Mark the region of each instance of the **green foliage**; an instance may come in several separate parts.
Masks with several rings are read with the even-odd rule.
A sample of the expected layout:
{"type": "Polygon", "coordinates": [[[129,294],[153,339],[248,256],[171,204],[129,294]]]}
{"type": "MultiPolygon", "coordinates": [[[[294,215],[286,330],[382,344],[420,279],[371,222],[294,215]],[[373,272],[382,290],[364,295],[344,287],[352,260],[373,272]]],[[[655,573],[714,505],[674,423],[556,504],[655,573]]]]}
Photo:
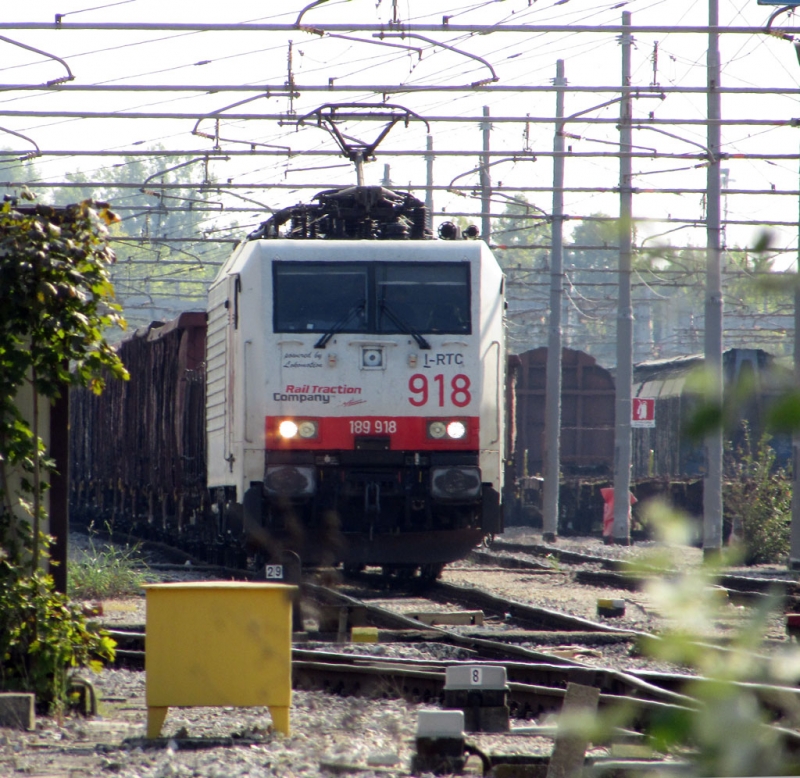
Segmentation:
{"type": "Polygon", "coordinates": [[[90,535],[89,548],[80,553],[77,559],[69,565],[69,590],[73,597],[79,598],[102,599],[133,595],[141,593],[141,586],[149,581],[149,576],[139,568],[138,547],[120,547],[101,544],[90,535]]]}
{"type": "Polygon", "coordinates": [[[522,351],[546,341],[547,314],[543,305],[531,305],[531,295],[527,288],[541,283],[548,262],[549,250],[537,246],[547,246],[550,242],[550,225],[547,214],[539,208],[521,197],[514,197],[506,205],[504,215],[495,220],[492,236],[493,250],[508,279],[507,293],[509,304],[508,317],[510,342],[516,351],[522,351]]]}
{"type": "Polygon", "coordinates": [[[769,443],[769,435],[765,434],[756,443],[752,440],[749,427],[745,424],[742,442],[734,449],[729,447],[727,458],[726,479],[723,490],[723,498],[726,519],[731,522],[734,536],[742,543],[745,564],[754,564],[784,562],[789,552],[790,538],[792,485],[786,471],[775,466],[776,453],[769,443]]]}
{"type": "Polygon", "coordinates": [[[792,388],[782,393],[771,405],[767,410],[767,425],[772,429],[777,429],[789,432],[800,430],[800,390],[792,388]]]}
{"type": "Polygon", "coordinates": [[[116,643],[104,632],[95,632],[88,629],[80,610],[63,595],[54,591],[52,578],[39,569],[32,575],[22,575],[19,567],[4,560],[0,562],[0,665],[0,688],[34,692],[38,702],[58,710],[64,705],[71,671],[84,665],[98,671],[102,661],[113,661],[116,643]]]}
{"type": "Polygon", "coordinates": [[[605,214],[597,213],[590,220],[578,222],[573,231],[571,244],[582,248],[567,247],[565,253],[566,287],[573,314],[569,320],[574,323],[570,334],[573,342],[586,343],[589,352],[604,364],[613,364],[616,360],[617,283],[618,277],[620,224],[618,220],[606,220],[605,214]]]}
{"type": "MultiPolygon", "coordinates": [[[[645,640],[641,648],[652,657],[683,667],[698,675],[680,691],[694,700],[655,719],[647,733],[652,747],[660,753],[683,759],[691,764],[689,774],[716,776],[796,775],[800,764],[780,729],[797,729],[800,717],[791,688],[800,680],[800,656],[795,645],[789,643],[786,650],[766,657],[762,644],[765,636],[781,619],[778,600],[767,599],[751,613],[722,650],[709,641],[710,626],[722,616],[721,608],[732,608],[719,594],[718,577],[723,558],[715,564],[707,562],[697,568],[685,570],[680,576],[649,578],[646,591],[650,605],[662,615],[669,625],[658,637],[645,640]],[[771,686],[770,690],[759,688],[759,684],[771,686]],[[789,687],[784,694],[780,687],[789,687]]],[[[647,520],[660,531],[660,549],[640,562],[643,575],[656,568],[675,568],[673,562],[691,542],[691,520],[662,504],[650,504],[647,520]]],[[[620,724],[621,711],[616,711],[611,723],[620,724]]]]}
{"type": "Polygon", "coordinates": [[[45,516],[42,501],[53,462],[45,456],[45,446],[39,434],[39,398],[52,401],[71,384],[88,386],[97,392],[102,390],[104,369],[116,377],[128,377],[121,361],[102,335],[103,328],[124,323],[113,300],[109,269],[115,257],[108,247],[106,225],[116,217],[104,206],[86,202],[60,209],[38,205],[15,209],[8,201],[0,209],[0,660],[0,686],[33,690],[39,699],[58,708],[64,704],[69,670],[95,658],[108,660],[113,654],[113,643],[105,636],[90,633],[80,613],[55,591],[52,578],[39,569],[40,557],[48,541],[39,528],[45,516]],[[31,418],[26,418],[17,407],[26,393],[30,400],[31,418]]]}
{"type": "Polygon", "coordinates": [[[547,245],[550,241],[550,225],[547,215],[539,208],[521,197],[513,198],[507,205],[503,215],[496,220],[492,236],[496,256],[502,268],[531,268],[545,264],[550,251],[543,248],[531,248],[542,244],[547,245]]]}
{"type": "Polygon", "coordinates": [[[0,357],[2,398],[9,397],[7,387],[24,385],[31,370],[35,371],[38,393],[50,398],[58,396],[61,384],[78,382],[98,389],[103,386],[99,374],[102,367],[109,367],[119,378],[125,371],[111,348],[102,338],[100,329],[122,321],[118,307],[108,302],[113,295],[108,270],[115,257],[105,243],[106,230],[100,215],[86,202],[71,208],[67,218],[62,220],[52,208],[37,206],[34,213],[19,213],[7,202],[0,213],[0,357]],[[71,359],[75,364],[72,372],[69,365],[71,359]]]}
{"type": "Polygon", "coordinates": [[[40,396],[53,401],[68,384],[87,385],[99,393],[103,386],[102,370],[106,368],[116,377],[128,376],[121,361],[102,335],[102,329],[113,324],[125,324],[113,299],[109,268],[115,257],[106,243],[106,223],[114,218],[103,205],[97,211],[89,201],[59,211],[44,205],[16,211],[8,201],[0,210],[0,494],[3,511],[12,512],[14,497],[11,493],[9,467],[23,472],[22,489],[30,495],[29,512],[33,520],[31,570],[37,569],[39,558],[39,526],[42,518],[41,497],[46,486],[41,471],[52,466],[42,455],[44,448],[38,430],[38,403],[32,399],[40,396]],[[27,421],[17,408],[20,392],[30,391],[34,417],[27,421]]]}
{"type": "Polygon", "coordinates": [[[650,288],[654,348],[656,357],[698,353],[703,351],[702,323],[705,301],[705,254],[704,250],[691,248],[677,249],[667,245],[646,248],[643,246],[637,257],[635,282],[640,280],[650,288]]]}

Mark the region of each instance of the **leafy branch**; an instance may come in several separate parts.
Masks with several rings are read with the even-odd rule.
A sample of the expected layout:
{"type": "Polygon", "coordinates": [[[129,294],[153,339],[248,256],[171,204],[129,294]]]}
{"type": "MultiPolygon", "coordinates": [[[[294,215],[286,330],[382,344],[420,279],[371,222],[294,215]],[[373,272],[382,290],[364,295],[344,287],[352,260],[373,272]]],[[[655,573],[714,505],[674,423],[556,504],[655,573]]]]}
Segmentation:
{"type": "Polygon", "coordinates": [[[80,384],[101,392],[104,383],[103,370],[118,378],[128,377],[124,367],[102,332],[113,325],[125,326],[120,307],[114,301],[109,269],[115,258],[107,243],[107,225],[117,219],[105,205],[86,201],[62,208],[38,205],[17,209],[8,201],[0,209],[0,486],[3,509],[11,513],[14,505],[9,468],[17,468],[22,474],[21,491],[30,495],[29,504],[20,493],[16,502],[33,517],[29,565],[32,573],[38,568],[40,553],[40,528],[43,515],[42,498],[46,485],[42,473],[52,469],[52,463],[43,457],[44,447],[40,434],[40,398],[53,402],[69,384],[80,384]],[[32,412],[29,422],[17,408],[24,391],[30,392],[32,412]]]}

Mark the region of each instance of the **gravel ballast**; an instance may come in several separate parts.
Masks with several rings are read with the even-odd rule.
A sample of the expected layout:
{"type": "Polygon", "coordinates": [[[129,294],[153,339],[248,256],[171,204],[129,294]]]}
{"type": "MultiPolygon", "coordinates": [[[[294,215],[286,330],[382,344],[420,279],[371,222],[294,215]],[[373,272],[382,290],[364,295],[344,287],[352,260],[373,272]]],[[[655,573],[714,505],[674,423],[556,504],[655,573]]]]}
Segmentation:
{"type": "MultiPolygon", "coordinates": [[[[20,774],[54,778],[113,775],[129,778],[166,778],[177,776],[212,778],[255,776],[407,775],[414,746],[417,714],[421,707],[401,700],[344,698],[319,692],[294,691],[291,713],[292,733],[288,737],[272,732],[267,708],[171,708],[162,732],[164,738],[153,745],[144,742],[146,714],[144,672],[120,669],[105,669],[97,676],[88,675],[99,697],[99,715],[93,718],[71,717],[63,721],[41,716],[33,733],[0,728],[0,776],[20,774]]],[[[488,572],[464,562],[447,568],[443,580],[487,589],[512,599],[598,621],[597,598],[621,598],[626,604],[624,618],[604,620],[623,629],[657,631],[667,624],[646,593],[575,584],[556,563],[552,574],[509,571],[488,572]]],[[[568,645],[539,648],[591,665],[630,669],[675,669],[638,656],[627,643],[590,650],[568,645]]],[[[548,754],[553,742],[544,737],[469,736],[467,740],[492,753],[548,754]]],[[[348,651],[409,658],[461,658],[459,650],[443,645],[361,645],[339,647],[348,651]]],[[[144,596],[104,601],[101,621],[111,627],[145,623],[144,596]]],[[[559,548],[619,559],[630,559],[642,554],[649,546],[605,546],[597,539],[559,539],[559,548]]],[[[729,635],[746,623],[749,609],[726,603],[709,630],[718,637],[729,635]]],[[[777,645],[788,646],[782,617],[774,616],[765,637],[777,645]]],[[[700,566],[703,556],[699,549],[685,548],[675,551],[683,567],[700,566]]],[[[541,542],[541,535],[517,528],[503,538],[513,542],[541,542]]],[[[190,568],[170,574],[171,579],[195,580],[205,577],[190,568]]],[[[328,643],[318,648],[334,650],[328,643]]],[[[514,726],[534,723],[517,721],[514,726]]]]}

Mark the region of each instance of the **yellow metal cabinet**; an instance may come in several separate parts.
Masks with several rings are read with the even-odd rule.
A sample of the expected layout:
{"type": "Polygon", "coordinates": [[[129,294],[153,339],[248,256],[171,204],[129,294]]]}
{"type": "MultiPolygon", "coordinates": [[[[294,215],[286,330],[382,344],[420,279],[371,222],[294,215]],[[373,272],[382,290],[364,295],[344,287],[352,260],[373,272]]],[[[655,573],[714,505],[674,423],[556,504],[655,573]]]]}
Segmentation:
{"type": "Polygon", "coordinates": [[[148,708],[147,735],[152,738],[158,737],[169,707],[212,706],[269,706],[275,730],[289,734],[289,710],[291,703],[291,624],[292,602],[298,587],[281,584],[234,582],[192,582],[146,585],[147,610],[146,623],[146,699],[148,708]]]}

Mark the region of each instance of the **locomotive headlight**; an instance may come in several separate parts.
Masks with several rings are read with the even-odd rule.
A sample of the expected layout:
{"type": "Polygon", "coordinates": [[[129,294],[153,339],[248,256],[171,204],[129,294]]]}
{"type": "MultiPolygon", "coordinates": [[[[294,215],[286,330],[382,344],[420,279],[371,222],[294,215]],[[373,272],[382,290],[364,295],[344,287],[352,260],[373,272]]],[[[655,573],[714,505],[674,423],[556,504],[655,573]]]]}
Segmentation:
{"type": "Polygon", "coordinates": [[[281,438],[285,440],[290,440],[298,437],[306,440],[315,439],[318,435],[319,429],[318,422],[311,420],[294,420],[286,419],[281,421],[278,427],[278,432],[281,438]]]}
{"type": "Polygon", "coordinates": [[[447,426],[446,430],[449,437],[453,439],[462,439],[466,434],[466,427],[464,423],[460,421],[452,421],[447,426]]]}
{"type": "Polygon", "coordinates": [[[316,438],[318,429],[317,423],[309,420],[305,420],[300,422],[297,428],[300,437],[305,439],[316,438]]]}
{"type": "Polygon", "coordinates": [[[440,439],[444,437],[447,433],[447,427],[445,423],[441,421],[434,421],[428,423],[428,433],[431,438],[440,439]]]}
{"type": "Polygon", "coordinates": [[[437,440],[449,439],[452,440],[460,440],[464,439],[467,433],[467,427],[464,421],[458,420],[448,420],[436,420],[427,422],[427,433],[430,438],[437,440]]]}
{"type": "Polygon", "coordinates": [[[284,420],[279,425],[278,430],[281,437],[285,439],[291,439],[298,435],[298,426],[292,420],[284,420]]]}

